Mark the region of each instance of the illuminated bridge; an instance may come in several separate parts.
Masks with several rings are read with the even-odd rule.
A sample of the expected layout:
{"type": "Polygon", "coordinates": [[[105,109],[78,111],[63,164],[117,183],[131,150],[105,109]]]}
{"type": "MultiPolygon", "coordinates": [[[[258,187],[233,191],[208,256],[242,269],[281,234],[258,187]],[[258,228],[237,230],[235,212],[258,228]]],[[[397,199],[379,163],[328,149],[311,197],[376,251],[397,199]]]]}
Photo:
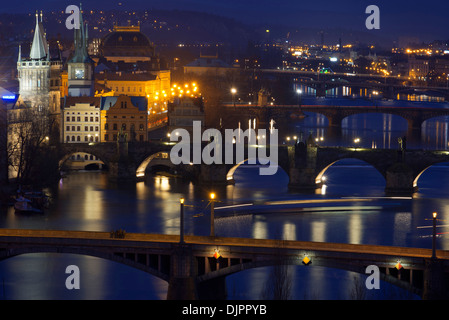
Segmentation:
{"type": "Polygon", "coordinates": [[[421,131],[422,124],[427,120],[438,117],[449,116],[449,109],[447,108],[430,106],[426,107],[416,104],[410,104],[402,106],[398,106],[393,103],[390,104],[384,101],[354,101],[341,99],[338,103],[340,105],[333,105],[332,99],[328,104],[318,102],[315,104],[310,104],[306,102],[299,107],[299,105],[268,105],[263,107],[244,104],[237,104],[235,108],[230,104],[225,105],[226,110],[224,114],[230,114],[229,118],[236,118],[243,123],[247,123],[249,119],[255,118],[260,126],[266,126],[272,118],[277,122],[282,119],[295,119],[303,112],[308,112],[320,114],[326,117],[329,127],[341,127],[342,122],[345,118],[353,115],[369,113],[378,113],[396,115],[401,117],[407,121],[409,130],[417,131],[421,131]]]}
{"type": "Polygon", "coordinates": [[[179,244],[180,237],[176,235],[164,235],[127,233],[120,236],[108,232],[2,229],[0,233],[0,259],[3,260],[24,254],[49,252],[87,255],[115,261],[149,273],[169,282],[167,299],[225,299],[225,276],[253,268],[283,264],[300,265],[307,267],[321,266],[346,270],[365,274],[368,265],[377,265],[381,272],[381,279],[420,295],[425,299],[432,299],[446,297],[449,272],[449,251],[436,250],[436,258],[432,259],[432,250],[428,249],[366,245],[295,241],[197,236],[184,236],[185,244],[179,244]],[[307,264],[305,258],[311,259],[307,264]]]}
{"type": "MultiPolygon", "coordinates": [[[[284,145],[278,146],[278,159],[274,165],[278,165],[278,170],[283,170],[289,177],[289,188],[297,190],[314,191],[322,186],[321,179],[327,169],[335,163],[343,159],[355,159],[360,160],[372,166],[385,178],[386,184],[385,190],[387,194],[412,194],[418,190],[418,181],[423,172],[433,165],[440,163],[449,162],[449,151],[409,149],[400,150],[390,149],[377,149],[346,147],[321,147],[308,142],[291,145],[284,145]]],[[[161,165],[176,170],[176,174],[204,186],[218,185],[225,185],[234,183],[233,173],[245,162],[226,164],[223,158],[221,164],[193,164],[172,165],[169,154],[174,143],[137,143],[124,145],[125,153],[118,144],[101,143],[92,145],[84,144],[62,144],[61,149],[61,164],[75,152],[83,152],[95,155],[105,163],[109,169],[108,175],[114,179],[135,179],[145,176],[146,168],[151,165],[161,165]]],[[[269,157],[260,151],[258,147],[259,158],[269,157]]],[[[247,158],[248,148],[245,148],[245,160],[251,160],[247,158]]]]}

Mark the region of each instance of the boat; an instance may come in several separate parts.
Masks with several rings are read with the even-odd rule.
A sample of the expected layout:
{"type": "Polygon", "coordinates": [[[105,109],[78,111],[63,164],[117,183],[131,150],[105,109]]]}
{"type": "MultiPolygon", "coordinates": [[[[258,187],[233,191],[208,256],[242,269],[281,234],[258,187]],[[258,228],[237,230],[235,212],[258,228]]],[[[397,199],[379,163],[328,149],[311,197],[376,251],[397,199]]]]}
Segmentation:
{"type": "Polygon", "coordinates": [[[21,196],[17,198],[15,203],[14,206],[16,212],[24,212],[28,213],[32,212],[39,213],[43,212],[42,210],[33,206],[30,200],[21,196]]]}

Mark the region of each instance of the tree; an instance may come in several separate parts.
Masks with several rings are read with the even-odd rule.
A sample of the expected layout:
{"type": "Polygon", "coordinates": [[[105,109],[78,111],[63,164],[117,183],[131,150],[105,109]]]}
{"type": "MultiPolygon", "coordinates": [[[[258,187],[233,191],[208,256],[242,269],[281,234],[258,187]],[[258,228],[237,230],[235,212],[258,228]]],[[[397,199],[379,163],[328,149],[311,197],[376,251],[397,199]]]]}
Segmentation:
{"type": "Polygon", "coordinates": [[[19,184],[31,182],[36,171],[38,163],[45,163],[42,159],[48,155],[48,149],[50,128],[52,128],[54,119],[50,117],[49,109],[45,107],[33,108],[23,106],[9,111],[8,136],[8,160],[9,164],[17,174],[16,180],[19,184]]]}
{"type": "Polygon", "coordinates": [[[8,183],[8,163],[7,142],[7,111],[6,106],[2,103],[0,103],[0,185],[4,185],[8,183]]]}
{"type": "Polygon", "coordinates": [[[292,275],[290,270],[290,266],[286,264],[285,258],[282,255],[281,250],[282,246],[279,246],[279,249],[275,256],[274,261],[274,266],[271,268],[269,276],[267,280],[261,293],[261,299],[266,300],[286,300],[291,299],[292,293],[292,275]]]}

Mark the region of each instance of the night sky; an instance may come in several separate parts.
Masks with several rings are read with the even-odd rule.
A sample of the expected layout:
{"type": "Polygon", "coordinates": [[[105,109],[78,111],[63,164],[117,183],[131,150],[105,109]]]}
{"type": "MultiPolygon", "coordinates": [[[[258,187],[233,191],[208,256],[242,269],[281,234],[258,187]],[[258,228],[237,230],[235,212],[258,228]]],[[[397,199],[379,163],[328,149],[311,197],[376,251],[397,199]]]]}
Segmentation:
{"type": "MultiPolygon", "coordinates": [[[[234,18],[241,21],[252,24],[272,25],[279,24],[295,27],[305,27],[337,29],[342,28],[356,32],[366,32],[365,23],[367,16],[365,9],[368,5],[373,4],[379,6],[381,14],[381,30],[369,31],[380,35],[409,36],[418,36],[424,41],[439,39],[449,39],[449,20],[446,15],[449,10],[449,2],[442,0],[429,0],[425,1],[409,0],[377,0],[373,1],[363,0],[348,0],[342,1],[330,0],[312,1],[290,0],[273,1],[265,0],[151,0],[145,1],[141,0],[87,0],[82,1],[84,9],[101,9],[105,10],[122,8],[126,10],[141,9],[175,9],[206,12],[234,18]]],[[[78,1],[43,0],[37,1],[23,0],[21,1],[3,1],[0,12],[25,13],[33,12],[37,9],[41,10],[64,10],[69,4],[78,4],[78,1]]]]}

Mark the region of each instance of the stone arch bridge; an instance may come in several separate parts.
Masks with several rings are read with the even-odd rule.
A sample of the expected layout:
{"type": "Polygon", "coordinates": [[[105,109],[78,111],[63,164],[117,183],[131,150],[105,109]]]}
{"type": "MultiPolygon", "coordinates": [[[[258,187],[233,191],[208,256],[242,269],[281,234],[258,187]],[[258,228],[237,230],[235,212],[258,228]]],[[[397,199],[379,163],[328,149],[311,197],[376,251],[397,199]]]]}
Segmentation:
{"type": "MultiPolygon", "coordinates": [[[[449,151],[377,149],[332,147],[320,147],[313,144],[298,143],[294,145],[283,145],[278,147],[277,170],[282,170],[289,176],[289,187],[297,190],[312,191],[321,187],[323,174],[334,163],[343,159],[357,159],[373,166],[386,180],[385,192],[393,194],[411,194],[417,191],[419,177],[430,166],[440,163],[449,162],[449,151]]],[[[234,183],[233,174],[237,168],[242,162],[230,164],[188,164],[174,165],[171,161],[169,155],[173,144],[162,142],[155,143],[131,143],[122,145],[106,143],[100,144],[66,144],[61,147],[61,164],[75,152],[84,152],[92,154],[101,159],[109,168],[109,175],[111,179],[136,179],[144,176],[147,166],[156,164],[166,166],[176,170],[177,174],[196,183],[208,185],[225,185],[234,183]]],[[[244,159],[248,159],[246,153],[244,159]]]]}

